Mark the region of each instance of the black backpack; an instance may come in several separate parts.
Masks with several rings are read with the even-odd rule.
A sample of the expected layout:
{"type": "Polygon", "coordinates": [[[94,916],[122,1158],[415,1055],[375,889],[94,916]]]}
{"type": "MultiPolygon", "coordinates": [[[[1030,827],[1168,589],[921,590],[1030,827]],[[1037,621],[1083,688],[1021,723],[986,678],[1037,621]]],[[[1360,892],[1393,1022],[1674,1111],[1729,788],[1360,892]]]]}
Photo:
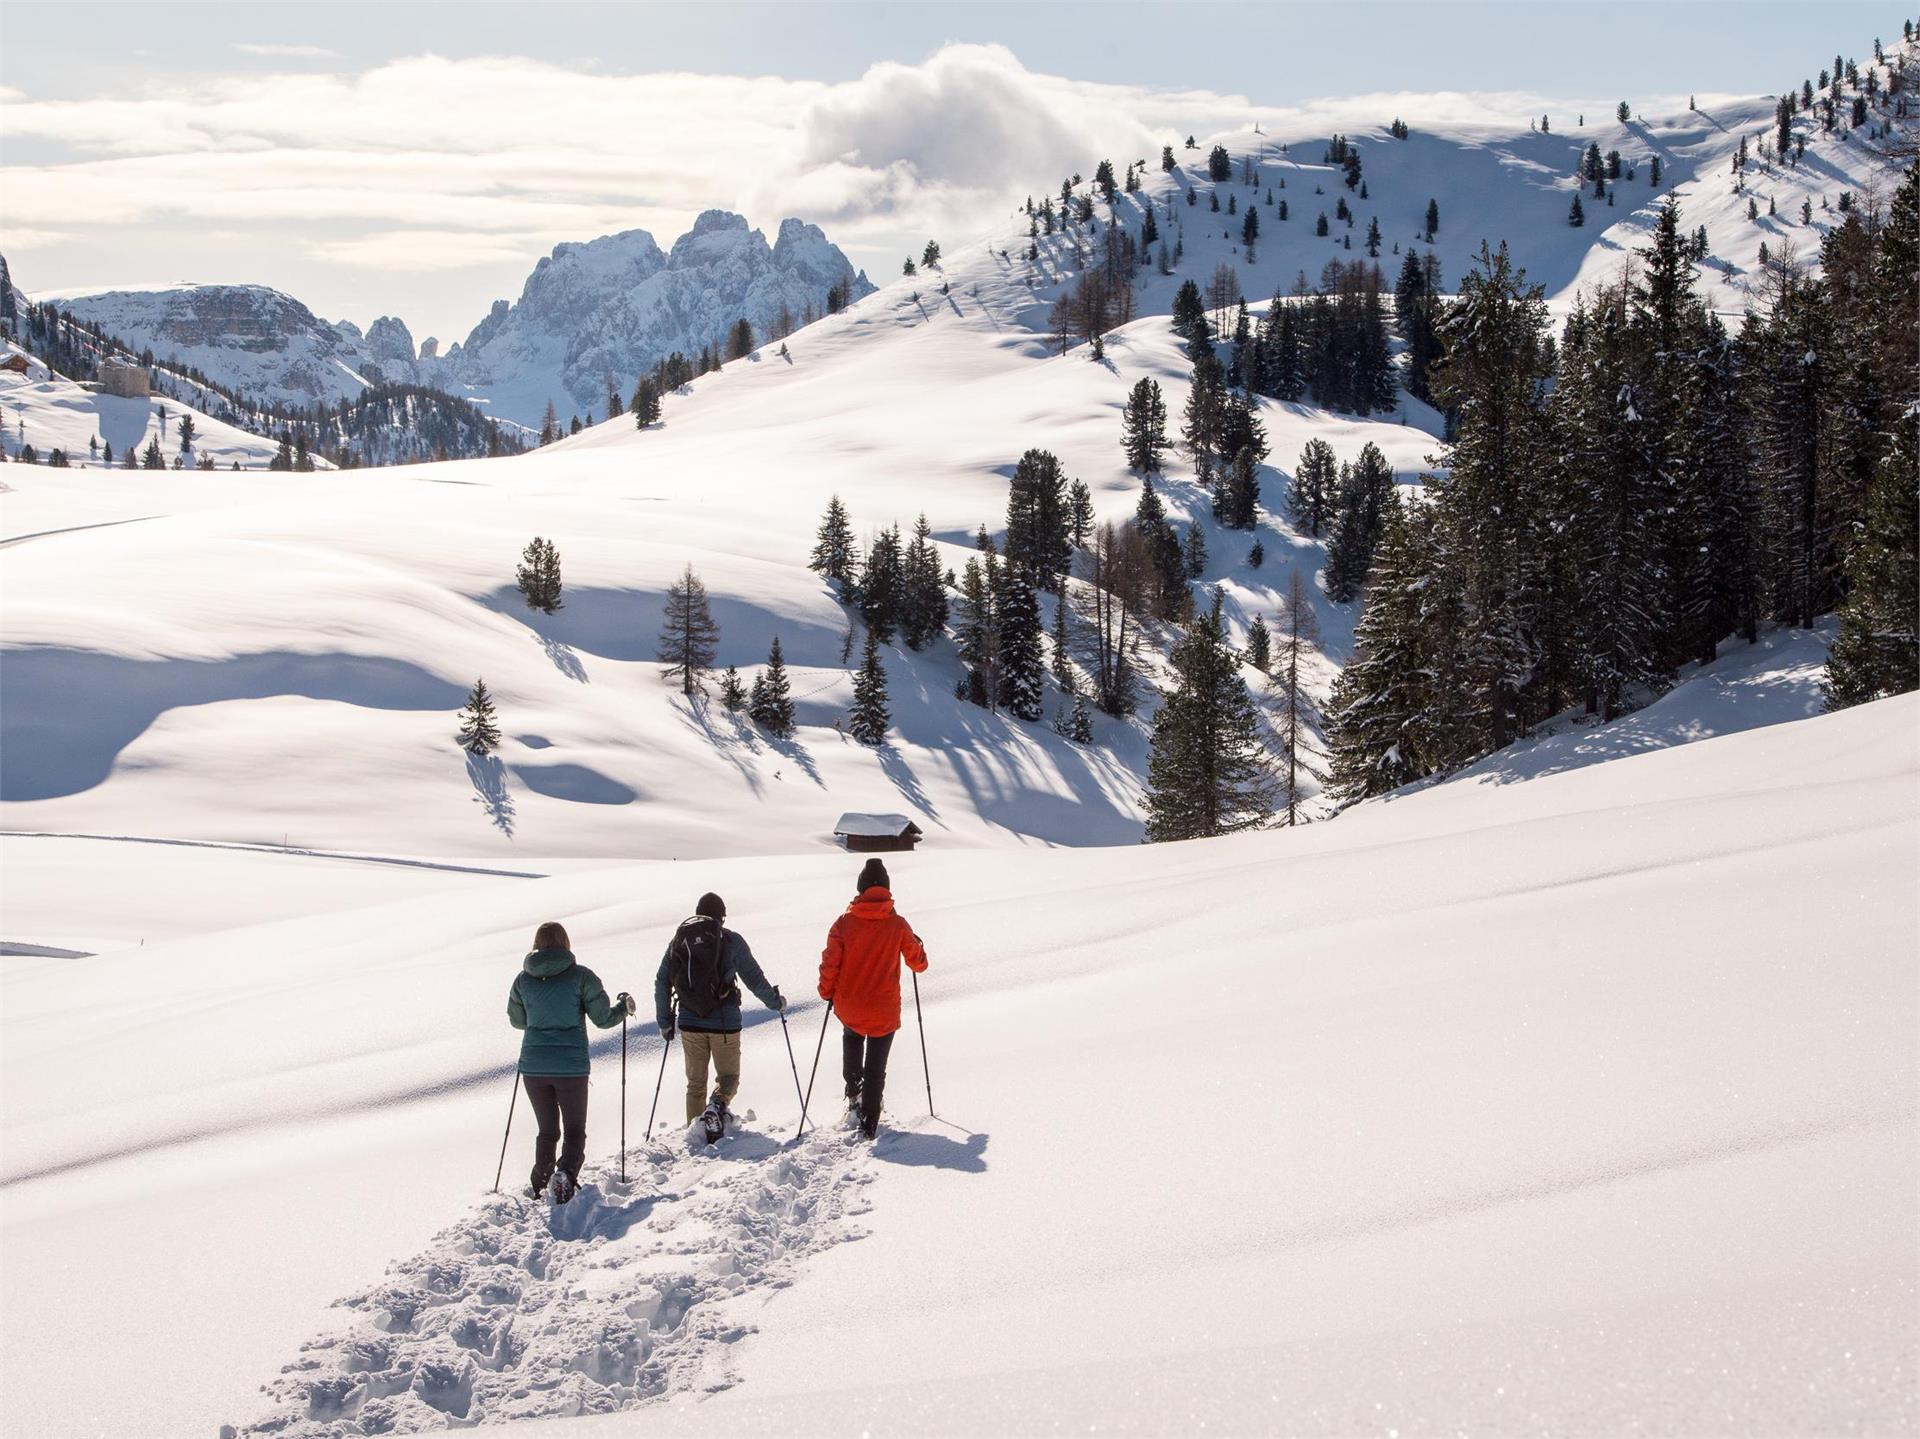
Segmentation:
{"type": "Polygon", "coordinates": [[[702,1019],[728,1004],[739,1004],[741,997],[739,987],[726,973],[723,951],[725,931],[721,920],[704,916],[696,916],[681,922],[671,946],[670,982],[683,1013],[702,1019]]]}

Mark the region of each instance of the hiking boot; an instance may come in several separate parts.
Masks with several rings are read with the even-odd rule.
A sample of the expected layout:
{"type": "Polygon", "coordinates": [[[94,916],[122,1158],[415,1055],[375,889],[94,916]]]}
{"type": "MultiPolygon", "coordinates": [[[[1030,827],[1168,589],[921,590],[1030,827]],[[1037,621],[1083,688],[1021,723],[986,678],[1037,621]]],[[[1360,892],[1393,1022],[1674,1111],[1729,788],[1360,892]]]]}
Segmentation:
{"type": "Polygon", "coordinates": [[[552,1201],[555,1205],[563,1205],[569,1202],[577,1191],[577,1179],[562,1168],[556,1171],[550,1183],[550,1190],[552,1201]]]}

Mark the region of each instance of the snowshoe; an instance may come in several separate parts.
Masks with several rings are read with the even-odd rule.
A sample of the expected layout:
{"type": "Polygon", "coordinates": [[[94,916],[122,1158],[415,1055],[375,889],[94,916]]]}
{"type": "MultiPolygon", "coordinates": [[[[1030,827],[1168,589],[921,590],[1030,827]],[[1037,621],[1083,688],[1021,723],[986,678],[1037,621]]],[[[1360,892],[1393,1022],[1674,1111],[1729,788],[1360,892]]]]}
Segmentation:
{"type": "Polygon", "coordinates": [[[566,1204],[574,1197],[578,1187],[576,1179],[563,1169],[557,1169],[549,1183],[548,1190],[552,1203],[557,1206],[566,1204]]]}

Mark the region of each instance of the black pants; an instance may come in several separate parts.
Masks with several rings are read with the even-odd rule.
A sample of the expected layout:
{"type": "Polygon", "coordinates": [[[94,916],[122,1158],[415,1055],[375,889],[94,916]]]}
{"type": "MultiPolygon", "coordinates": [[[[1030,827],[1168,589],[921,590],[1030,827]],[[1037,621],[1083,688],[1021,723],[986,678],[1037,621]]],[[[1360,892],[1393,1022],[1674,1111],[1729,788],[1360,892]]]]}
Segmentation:
{"type": "Polygon", "coordinates": [[[843,1075],[847,1097],[850,1103],[857,1098],[860,1102],[863,1124],[869,1131],[877,1126],[882,1104],[888,1058],[894,1034],[868,1038],[843,1027],[843,1075]]]}
{"type": "Polygon", "coordinates": [[[560,1149],[559,1166],[577,1181],[585,1151],[589,1080],[587,1076],[556,1076],[522,1075],[522,1083],[535,1114],[538,1127],[534,1164],[529,1178],[534,1189],[543,1189],[554,1173],[556,1145],[560,1143],[564,1125],[564,1144],[560,1149]]]}

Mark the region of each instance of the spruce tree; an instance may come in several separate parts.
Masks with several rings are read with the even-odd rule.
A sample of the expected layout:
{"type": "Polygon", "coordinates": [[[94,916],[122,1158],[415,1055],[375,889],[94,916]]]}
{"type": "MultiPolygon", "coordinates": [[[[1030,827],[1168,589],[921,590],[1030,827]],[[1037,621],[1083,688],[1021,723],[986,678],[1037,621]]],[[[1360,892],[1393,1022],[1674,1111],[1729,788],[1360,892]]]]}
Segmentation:
{"type": "Polygon", "coordinates": [[[643,429],[659,421],[661,417],[661,402],[658,388],[652,378],[644,376],[637,381],[629,407],[637,428],[643,429]]]}
{"type": "Polygon", "coordinates": [[[495,706],[483,679],[477,679],[459,716],[460,724],[456,737],[459,744],[471,755],[486,756],[498,747],[502,737],[496,723],[495,706]]]}
{"type": "Polygon", "coordinates": [[[996,608],[997,578],[989,577],[990,551],[969,559],[962,574],[955,626],[960,658],[966,670],[962,685],[966,699],[982,707],[995,707],[998,702],[999,649],[996,608]]]}
{"type": "Polygon", "coordinates": [[[746,709],[749,698],[748,693],[741,680],[736,666],[729,665],[723,675],[721,683],[721,697],[724,708],[731,713],[739,713],[746,709]]]}
{"type": "Polygon", "coordinates": [[[1176,646],[1171,658],[1178,682],[1154,719],[1145,798],[1146,838],[1152,842],[1216,836],[1262,825],[1272,811],[1273,785],[1268,757],[1262,746],[1257,715],[1224,632],[1220,596],[1216,590],[1210,609],[1196,616],[1176,646]]]}
{"type": "Polygon", "coordinates": [[[1271,634],[1263,618],[1256,615],[1249,625],[1246,650],[1246,662],[1264,674],[1268,673],[1271,665],[1271,634]]]}
{"type": "Polygon", "coordinates": [[[1895,428],[1893,445],[1878,466],[1866,497],[1863,524],[1846,557],[1846,574],[1850,588],[1839,610],[1839,629],[1831,648],[1825,685],[1828,709],[1838,709],[1914,690],[1920,683],[1920,636],[1915,627],[1920,610],[1920,458],[1920,412],[1910,407],[1895,428]]]}
{"type": "Polygon", "coordinates": [[[543,537],[536,536],[524,549],[521,562],[516,571],[516,581],[520,594],[529,608],[551,615],[563,607],[560,558],[554,545],[543,537]]]}
{"type": "Polygon", "coordinates": [[[1187,578],[1198,579],[1205,573],[1208,559],[1203,529],[1197,521],[1188,525],[1183,546],[1183,556],[1187,578]]]}
{"type": "Polygon", "coordinates": [[[1328,548],[1324,579],[1329,597],[1342,603],[1350,601],[1365,583],[1393,493],[1393,472],[1380,451],[1370,441],[1351,465],[1341,467],[1339,513],[1328,548]]]}
{"type": "Polygon", "coordinates": [[[948,616],[948,605],[936,548],[926,516],[917,517],[912,540],[905,553],[900,622],[903,635],[909,647],[915,650],[923,649],[943,632],[948,616]]]}
{"type": "Polygon", "coordinates": [[[1218,487],[1216,513],[1223,524],[1232,529],[1247,531],[1254,529],[1257,522],[1257,506],[1259,491],[1258,477],[1252,449],[1242,445],[1229,464],[1218,487]]]}
{"type": "Polygon", "coordinates": [[[1129,467],[1141,473],[1160,471],[1160,455],[1167,445],[1165,430],[1166,410],[1158,382],[1150,378],[1142,378],[1134,385],[1124,408],[1122,443],[1129,467]]]}
{"type": "Polygon", "coordinates": [[[785,738],[793,733],[795,726],[795,712],[779,639],[776,635],[771,642],[766,668],[754,679],[749,705],[749,715],[757,725],[775,738],[785,738]]]}
{"type": "MultiPolygon", "coordinates": [[[[1083,480],[1074,479],[1069,486],[1068,507],[1068,520],[1071,544],[1076,548],[1083,548],[1094,528],[1094,509],[1089,487],[1083,480]]],[[[1161,421],[1164,426],[1164,409],[1161,410],[1161,421]]]]}
{"type": "Polygon", "coordinates": [[[1094,735],[1090,712],[1084,695],[1076,692],[1073,697],[1073,707],[1066,736],[1073,742],[1080,745],[1087,745],[1093,743],[1094,735]]]}
{"type": "Polygon", "coordinates": [[[1038,589],[1055,590],[1072,559],[1065,477],[1057,458],[1049,450],[1029,449],[1018,462],[1010,486],[1004,559],[1009,568],[1019,571],[1029,585],[1038,589]]]}
{"type": "Polygon", "coordinates": [[[713,667],[720,632],[711,615],[706,589],[689,562],[680,577],[670,583],[659,641],[658,659],[667,665],[663,678],[680,677],[683,694],[689,697],[702,688],[702,675],[713,667]]]}
{"type": "Polygon", "coordinates": [[[1045,665],[1042,637],[1042,626],[1036,592],[1023,573],[1009,564],[1004,576],[998,609],[997,646],[999,657],[999,704],[1021,719],[1031,721],[1042,718],[1045,665]]]}
{"type": "Polygon", "coordinates": [[[906,587],[905,559],[898,527],[893,526],[879,532],[868,545],[864,565],[857,589],[857,604],[863,623],[877,632],[881,643],[890,643],[902,619],[906,587]]]}
{"type": "Polygon", "coordinates": [[[870,627],[867,631],[861,666],[853,679],[854,702],[849,717],[849,732],[857,742],[869,745],[881,745],[891,720],[888,699],[886,674],[879,655],[879,639],[870,627]]]}
{"type": "Polygon", "coordinates": [[[844,595],[852,586],[856,552],[849,516],[837,494],[832,496],[816,535],[816,543],[809,560],[809,568],[835,584],[844,595]]]}

